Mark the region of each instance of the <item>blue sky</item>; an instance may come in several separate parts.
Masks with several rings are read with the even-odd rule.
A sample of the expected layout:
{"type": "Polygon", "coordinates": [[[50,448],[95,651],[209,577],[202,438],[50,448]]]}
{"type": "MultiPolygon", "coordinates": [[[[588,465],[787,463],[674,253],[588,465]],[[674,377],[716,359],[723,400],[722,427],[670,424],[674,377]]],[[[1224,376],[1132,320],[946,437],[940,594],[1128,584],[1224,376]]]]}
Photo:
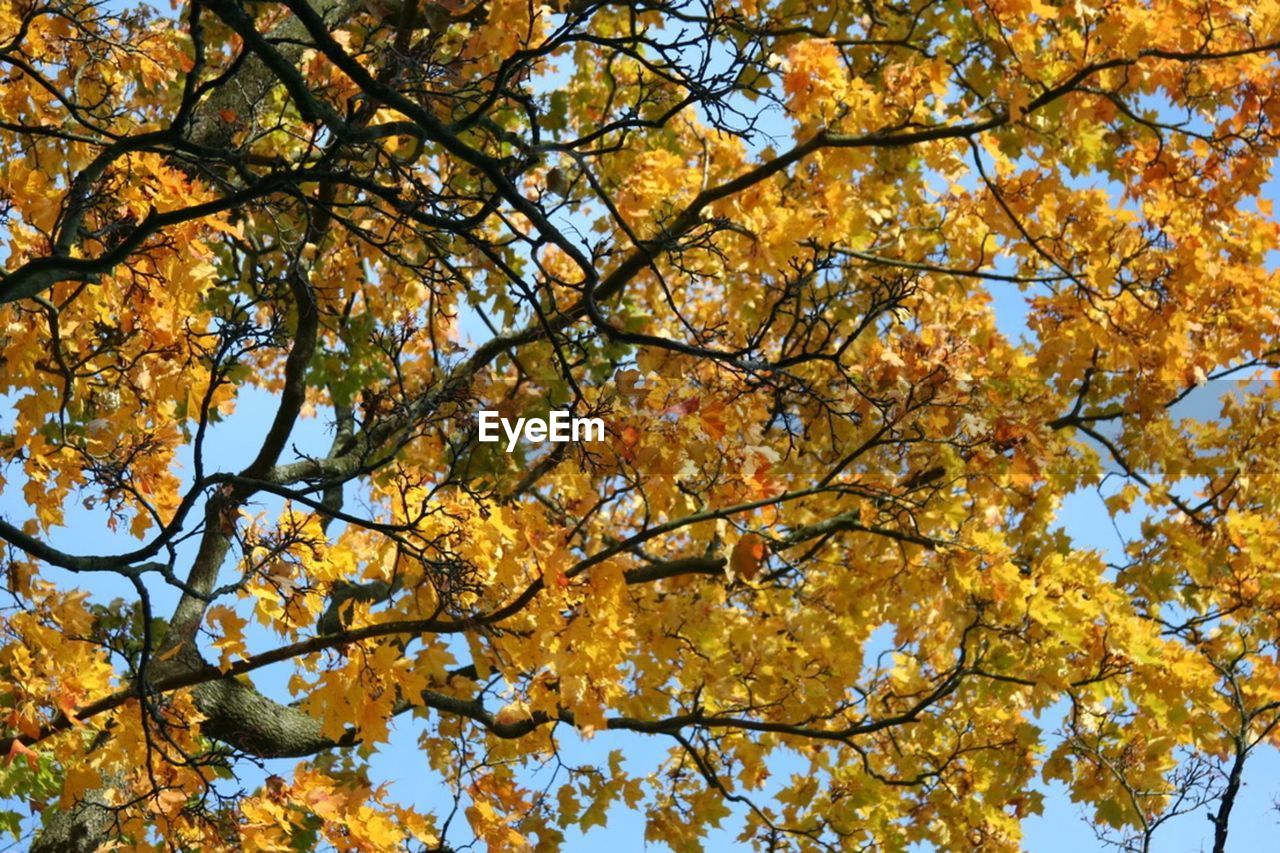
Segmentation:
{"type": "MultiPolygon", "coordinates": [[[[422,723],[407,716],[397,721],[390,742],[380,747],[372,760],[372,778],[389,783],[394,799],[430,810],[448,810],[452,801],[415,746],[422,723]]],[[[1244,788],[1234,812],[1230,848],[1235,851],[1275,849],[1279,816],[1272,801],[1280,792],[1280,754],[1266,748],[1256,753],[1247,769],[1244,788]]],[[[206,447],[209,469],[240,470],[248,463],[274,412],[274,401],[263,393],[249,392],[240,397],[236,414],[211,430],[206,447]]],[[[1036,853],[1071,853],[1101,849],[1081,809],[1070,801],[1061,785],[1047,786],[1044,815],[1027,819],[1025,848],[1036,853]]],[[[562,754],[567,764],[600,762],[611,749],[623,749],[627,769],[641,774],[660,763],[669,742],[627,733],[603,733],[586,742],[562,726],[562,754]]],[[[1065,501],[1058,520],[1079,546],[1113,554],[1122,543],[1096,491],[1075,493],[1065,501]]],[[[133,540],[108,533],[100,514],[74,505],[69,509],[67,527],[54,533],[53,544],[79,554],[129,548],[133,540]]],[[[644,814],[614,808],[607,827],[593,829],[584,836],[569,833],[569,850],[639,850],[643,845],[644,814]]],[[[1155,850],[1176,853],[1208,849],[1211,832],[1203,811],[1177,818],[1157,833],[1155,850]]],[[[134,597],[132,585],[108,575],[78,576],[50,568],[45,574],[64,587],[88,589],[97,601],[134,597]]],[[[994,285],[993,303],[1001,330],[1015,338],[1025,332],[1026,296],[1011,285],[994,285]]],[[[1180,406],[1180,415],[1203,418],[1216,417],[1218,395],[1233,391],[1229,383],[1216,383],[1197,392],[1180,406]]],[[[323,452],[328,440],[326,423],[320,417],[300,424],[292,443],[303,452],[323,452]]],[[[28,517],[17,472],[5,472],[10,484],[0,495],[0,516],[12,521],[28,517]]],[[[286,699],[284,683],[290,671],[282,665],[255,673],[254,680],[262,690],[286,699]]],[[[736,849],[737,817],[709,838],[706,848],[715,851],[736,849]]],[[[173,590],[156,586],[153,590],[156,613],[168,613],[177,599],[173,590]]],[[[268,770],[288,777],[296,760],[267,762],[268,770]]],[[[464,331],[478,338],[486,335],[474,318],[464,318],[464,331]]],[[[1120,520],[1121,534],[1134,535],[1139,519],[1135,516],[1120,520]]],[[[270,510],[280,503],[266,497],[258,508],[270,510]]],[[[260,774],[251,766],[244,765],[246,782],[260,774]]],[[[255,634],[260,649],[270,642],[263,631],[255,634]]],[[[466,831],[450,837],[455,844],[468,841],[466,831]]],[[[11,414],[0,410],[0,431],[11,414]]],[[[1267,192],[1270,199],[1278,197],[1274,183],[1267,192]]],[[[774,769],[784,775],[789,769],[780,762],[774,769]]],[[[1046,718],[1043,722],[1052,731],[1056,721],[1046,718]]],[[[184,555],[189,559],[193,549],[187,545],[184,555]]]]}
{"type": "MultiPolygon", "coordinates": [[[[372,759],[372,779],[389,783],[394,800],[446,812],[453,801],[415,746],[422,723],[407,716],[397,720],[390,742],[380,747],[372,759]]],[[[1239,852],[1273,848],[1278,818],[1272,798],[1280,792],[1280,755],[1269,749],[1257,753],[1246,772],[1246,784],[1235,811],[1230,848],[1239,852]]],[[[1101,849],[1081,809],[1070,801],[1060,783],[1045,789],[1045,813],[1026,820],[1026,849],[1038,853],[1063,853],[1101,849]]],[[[236,414],[212,430],[208,439],[209,469],[238,470],[250,460],[258,435],[265,431],[275,404],[268,395],[250,391],[239,398],[236,414]]],[[[561,726],[563,758],[570,764],[600,762],[612,749],[623,749],[628,771],[642,774],[660,762],[669,743],[630,733],[605,732],[586,742],[561,726]]],[[[1098,492],[1082,491],[1065,500],[1059,520],[1079,545],[1113,553],[1121,544],[1120,535],[1135,535],[1138,516],[1119,520],[1120,533],[1112,526],[1098,492]]],[[[74,552],[104,552],[127,547],[128,539],[107,532],[99,514],[72,504],[66,528],[56,531],[52,542],[74,552]]],[[[644,815],[616,807],[610,814],[608,826],[591,829],[585,836],[570,832],[568,850],[595,850],[607,845],[622,851],[642,848],[644,815]]],[[[1156,851],[1207,850],[1210,825],[1202,813],[1193,813],[1168,823],[1156,837],[1156,851]]],[[[134,595],[130,585],[110,575],[77,576],[50,568],[46,574],[64,586],[87,588],[99,602],[134,595]]],[[[1203,418],[1216,416],[1219,394],[1232,392],[1235,386],[1221,381],[1200,389],[1183,403],[1179,414],[1203,418]]],[[[1023,326],[1023,296],[1011,287],[997,291],[994,306],[1005,332],[1018,336],[1023,326]]],[[[301,422],[292,444],[301,452],[321,451],[329,439],[323,417],[301,422]]],[[[10,476],[9,488],[0,493],[0,514],[9,520],[26,518],[19,478],[10,476]]],[[[255,681],[262,690],[287,699],[284,683],[290,670],[281,665],[255,673],[255,681]]],[[[707,847],[714,851],[734,849],[739,823],[737,815],[710,836],[707,847]]],[[[171,589],[155,588],[156,613],[166,613],[177,600],[171,589]]],[[[290,759],[266,763],[270,771],[287,777],[296,762],[290,759]]],[[[460,833],[449,837],[456,843],[467,841],[464,817],[457,817],[460,833]]],[[[256,631],[257,649],[267,648],[271,641],[263,631],[256,631]]],[[[244,781],[250,785],[260,772],[246,764],[244,781]]],[[[780,761],[773,767],[781,779],[793,770],[780,761]]],[[[259,509],[271,510],[279,503],[270,498],[260,501],[259,509]]],[[[546,771],[528,781],[547,783],[546,771]]],[[[1056,721],[1047,717],[1042,722],[1052,731],[1056,721]]]]}

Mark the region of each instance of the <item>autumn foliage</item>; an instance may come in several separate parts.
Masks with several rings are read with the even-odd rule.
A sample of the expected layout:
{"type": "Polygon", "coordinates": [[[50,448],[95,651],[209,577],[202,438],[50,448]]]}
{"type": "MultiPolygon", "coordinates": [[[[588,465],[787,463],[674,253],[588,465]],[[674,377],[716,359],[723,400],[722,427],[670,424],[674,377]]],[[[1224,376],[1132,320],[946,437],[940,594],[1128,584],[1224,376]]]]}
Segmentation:
{"type": "Polygon", "coordinates": [[[1015,850],[1054,779],[1107,841],[1144,851],[1172,816],[1199,810],[1221,851],[1249,758],[1280,741],[1279,384],[1232,385],[1210,416],[1188,417],[1177,405],[1211,378],[1267,378],[1280,350],[1280,280],[1266,268],[1280,233],[1265,196],[1280,122],[1280,6],[1272,0],[1018,0],[816,3],[805,0],[457,0],[199,0],[162,10],[77,0],[0,1],[0,461],[4,584],[0,625],[3,820],[35,850],[557,849],[628,810],[650,842],[684,852],[716,839],[770,850],[1015,850]],[[477,411],[542,418],[553,408],[606,420],[606,441],[506,448],[474,440],[477,411]],[[1096,492],[1130,537],[1106,553],[1061,524],[1067,498],[1096,492]],[[371,765],[392,736],[421,750],[410,762],[421,796],[403,797],[371,765]],[[996,315],[1010,304],[1028,311],[1017,332],[996,315]]]}

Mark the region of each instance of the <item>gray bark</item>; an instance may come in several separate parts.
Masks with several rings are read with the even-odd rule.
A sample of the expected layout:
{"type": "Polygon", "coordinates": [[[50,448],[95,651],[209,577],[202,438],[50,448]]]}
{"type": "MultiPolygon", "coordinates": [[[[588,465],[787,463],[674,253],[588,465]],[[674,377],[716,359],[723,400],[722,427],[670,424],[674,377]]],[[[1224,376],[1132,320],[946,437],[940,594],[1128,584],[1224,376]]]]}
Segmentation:
{"type": "Polygon", "coordinates": [[[201,728],[203,733],[243,751],[262,758],[299,757],[315,754],[325,749],[354,743],[354,734],[336,741],[324,734],[319,720],[294,707],[283,705],[261,694],[250,685],[234,680],[220,680],[199,685],[193,689],[197,705],[207,717],[201,728]]]}
{"type": "Polygon", "coordinates": [[[115,822],[115,812],[103,805],[103,790],[90,792],[85,801],[65,810],[49,809],[45,811],[43,827],[30,848],[30,853],[92,853],[110,838],[115,822]]]}
{"type": "MultiPolygon", "coordinates": [[[[202,728],[207,735],[260,757],[303,756],[343,743],[322,736],[319,722],[297,709],[274,702],[247,684],[230,679],[200,685],[193,690],[198,706],[207,717],[202,728]]],[[[244,60],[235,74],[206,98],[192,118],[187,138],[201,147],[229,147],[236,126],[223,117],[234,112],[237,123],[253,123],[263,103],[279,82],[258,56],[250,55],[244,60]]],[[[94,791],[78,806],[64,810],[50,809],[45,813],[43,825],[31,848],[34,853],[89,853],[111,841],[115,814],[103,805],[103,791],[94,791]]],[[[190,583],[203,591],[211,590],[229,546],[225,534],[209,528],[193,567],[190,583]]],[[[291,16],[270,32],[280,54],[292,63],[300,60],[307,34],[301,23],[291,16]]],[[[204,601],[185,595],[172,621],[171,637],[190,635],[203,617],[204,601]]],[[[341,21],[363,4],[349,0],[313,0],[313,8],[329,21],[341,21]]],[[[202,663],[192,647],[172,661],[175,666],[202,663]]]]}

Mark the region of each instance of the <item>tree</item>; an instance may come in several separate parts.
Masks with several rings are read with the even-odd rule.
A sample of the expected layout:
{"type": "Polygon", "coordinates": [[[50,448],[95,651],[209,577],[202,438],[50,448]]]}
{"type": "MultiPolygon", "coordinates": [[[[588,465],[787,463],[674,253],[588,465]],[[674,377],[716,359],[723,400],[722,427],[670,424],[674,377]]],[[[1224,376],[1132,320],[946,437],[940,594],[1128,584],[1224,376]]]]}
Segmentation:
{"type": "Polygon", "coordinates": [[[1276,570],[1280,387],[1257,383],[1227,395],[1219,419],[1188,421],[1174,407],[1199,384],[1276,367],[1280,282],[1264,266],[1280,235],[1262,191],[1277,148],[1279,5],[1255,0],[823,4],[716,0],[193,1],[168,14],[77,0],[11,0],[0,6],[3,390],[14,407],[0,442],[9,487],[30,509],[0,521],[6,556],[2,794],[45,808],[34,850],[90,850],[103,843],[195,849],[444,849],[476,839],[494,849],[557,848],[567,827],[601,824],[612,806],[644,811],[647,840],[687,851],[732,811],[744,818],[741,840],[766,849],[1018,849],[1021,819],[1041,809],[1036,779],[1061,779],[1110,840],[1143,850],[1170,815],[1205,809],[1221,851],[1246,760],[1276,742],[1280,712],[1280,577],[1276,570]],[[411,728],[456,817],[392,802],[366,762],[393,726],[411,728]],[[477,412],[544,417],[552,409],[605,419],[605,441],[506,447],[476,441],[477,412]],[[1096,487],[1114,516],[1139,512],[1143,528],[1118,565],[1056,525],[1063,498],[1096,487]],[[1028,334],[1018,341],[996,326],[993,292],[1025,296],[1028,334]],[[638,770],[608,743],[620,731],[648,739],[652,765],[638,770]],[[557,744],[593,736],[599,763],[570,767],[557,744]],[[206,445],[233,424],[246,459],[231,466],[206,445]],[[274,415],[247,425],[232,408],[267,393],[274,415]],[[328,450],[306,449],[306,419],[330,426],[328,450]],[[131,591],[114,601],[92,591],[109,580],[131,591]]]}

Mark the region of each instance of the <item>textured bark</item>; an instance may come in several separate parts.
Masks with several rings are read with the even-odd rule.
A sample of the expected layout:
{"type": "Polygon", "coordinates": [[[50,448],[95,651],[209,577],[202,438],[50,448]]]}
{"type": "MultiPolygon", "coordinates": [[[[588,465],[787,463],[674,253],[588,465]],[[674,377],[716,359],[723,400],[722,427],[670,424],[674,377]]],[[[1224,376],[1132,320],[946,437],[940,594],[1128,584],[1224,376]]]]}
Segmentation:
{"type": "Polygon", "coordinates": [[[110,838],[115,821],[114,811],[102,805],[104,790],[98,790],[89,794],[86,802],[65,810],[48,809],[45,813],[44,826],[30,849],[30,853],[92,853],[110,838]]]}
{"type": "MultiPolygon", "coordinates": [[[[201,685],[193,691],[198,705],[207,718],[203,726],[205,734],[259,757],[306,756],[342,743],[323,736],[318,722],[300,711],[267,698],[249,686],[231,679],[201,685]]],[[[238,125],[251,124],[278,80],[258,56],[249,54],[232,77],[208,95],[192,117],[186,139],[200,147],[228,148],[238,125]]],[[[114,812],[102,806],[103,791],[97,791],[75,808],[46,811],[44,824],[30,850],[43,853],[90,853],[111,840],[114,812]]],[[[216,530],[216,517],[202,542],[189,579],[191,587],[205,593],[212,589],[229,548],[229,539],[216,530]]],[[[295,17],[288,17],[269,33],[282,57],[296,63],[301,57],[307,36],[305,29],[295,17]]],[[[184,595],[172,619],[171,637],[190,637],[203,615],[205,602],[196,596],[184,595]]],[[[312,8],[329,22],[341,21],[364,4],[347,0],[313,0],[312,8]]],[[[192,647],[172,661],[174,666],[203,664],[192,647]]],[[[210,501],[213,514],[217,513],[218,501],[210,501]]]]}
{"type": "Polygon", "coordinates": [[[189,641],[194,637],[204,614],[207,604],[205,597],[213,590],[222,566],[230,550],[230,537],[218,527],[223,523],[221,517],[229,504],[220,497],[211,497],[206,506],[205,519],[206,529],[188,575],[186,583],[192,592],[184,592],[175,610],[163,646],[157,651],[163,656],[173,645],[187,645],[188,662],[194,665],[198,662],[189,641]]]}
{"type": "MultiPolygon", "coordinates": [[[[193,117],[187,137],[194,144],[212,148],[228,148],[238,125],[252,124],[265,104],[267,96],[278,84],[277,78],[257,55],[249,52],[234,76],[209,94],[193,117]],[[234,121],[224,120],[224,115],[235,115],[234,121]]],[[[297,18],[289,16],[269,33],[279,52],[287,61],[296,62],[301,58],[307,36],[305,28],[297,18]]],[[[312,0],[311,5],[320,16],[331,22],[341,21],[365,4],[349,0],[312,0]]]]}
{"type": "Polygon", "coordinates": [[[325,749],[354,743],[354,733],[336,741],[324,734],[319,721],[294,707],[283,705],[263,695],[249,685],[232,679],[201,684],[193,690],[197,704],[207,718],[202,725],[203,733],[247,753],[263,758],[296,757],[312,755],[325,749]]]}

